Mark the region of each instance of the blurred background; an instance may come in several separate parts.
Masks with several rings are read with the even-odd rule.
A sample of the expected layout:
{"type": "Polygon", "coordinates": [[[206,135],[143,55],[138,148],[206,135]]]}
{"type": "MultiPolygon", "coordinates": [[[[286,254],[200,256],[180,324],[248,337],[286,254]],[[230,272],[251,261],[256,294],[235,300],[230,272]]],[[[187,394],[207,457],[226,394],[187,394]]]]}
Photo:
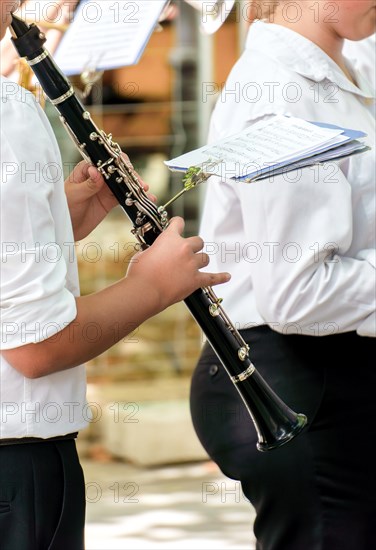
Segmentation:
{"type": "MultiPolygon", "coordinates": [[[[239,484],[224,477],[206,455],[195,434],[190,420],[189,403],[190,378],[205,338],[182,302],[143,324],[124,340],[88,364],[88,400],[93,418],[88,429],[80,433],[78,441],[79,451],[85,473],[87,493],[87,549],[164,548],[253,548],[252,522],[253,514],[251,506],[244,498],[239,484]]],[[[114,138],[128,155],[137,170],[162,205],[182,188],[181,176],[170,173],[162,162],[205,144],[211,111],[229,72],[242,50],[251,16],[248,2],[236,1],[215,34],[207,35],[201,29],[201,13],[183,0],[170,3],[170,8],[154,32],[138,65],[105,71],[94,84],[86,101],[96,123],[114,138]]],[[[86,240],[76,244],[82,294],[92,293],[124,276],[134,253],[134,242],[130,224],[119,207],[86,240]]],[[[170,208],[169,214],[183,216],[186,222],[186,235],[197,233],[203,189],[197,189],[186,194],[170,208]]],[[[80,158],[52,108],[46,103],[45,108],[58,138],[66,175],[80,158]]],[[[10,78],[20,78],[20,64],[2,43],[2,71],[10,78]]],[[[58,20],[44,29],[57,44],[68,25],[58,20]]],[[[49,3],[27,0],[23,7],[31,13],[36,4],[49,3]]],[[[78,90],[83,89],[82,78],[78,75],[71,79],[78,90]]],[[[31,76],[23,72],[23,84],[33,88],[31,76]]],[[[96,329],[95,325],[88,329],[86,338],[96,338],[96,329]]],[[[49,4],[65,6],[78,3],[58,1],[49,4]]],[[[45,21],[36,21],[42,28],[45,21]]]]}

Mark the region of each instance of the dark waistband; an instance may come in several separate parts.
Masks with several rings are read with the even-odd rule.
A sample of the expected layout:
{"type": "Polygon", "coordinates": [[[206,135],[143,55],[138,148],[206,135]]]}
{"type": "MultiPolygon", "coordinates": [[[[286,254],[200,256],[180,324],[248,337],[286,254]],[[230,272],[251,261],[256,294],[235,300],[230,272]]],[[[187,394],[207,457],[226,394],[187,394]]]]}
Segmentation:
{"type": "MultiPolygon", "coordinates": [[[[267,325],[261,325],[250,328],[238,330],[251,349],[251,356],[255,358],[257,349],[262,356],[258,359],[270,361],[271,353],[276,359],[282,355],[290,354],[291,358],[302,360],[311,364],[321,364],[325,358],[326,364],[339,365],[349,364],[348,359],[349,349],[360,350],[369,360],[376,352],[376,338],[359,336],[355,331],[341,333],[339,332],[324,336],[300,334],[284,334],[274,331],[267,325]]],[[[215,359],[216,355],[207,341],[201,351],[201,359],[210,360],[215,359]]]]}
{"type": "Polygon", "coordinates": [[[25,444],[44,443],[48,443],[56,441],[75,439],[79,433],[77,432],[72,433],[60,436],[56,436],[49,438],[28,437],[16,438],[8,438],[0,439],[0,446],[19,444],[25,444]]]}

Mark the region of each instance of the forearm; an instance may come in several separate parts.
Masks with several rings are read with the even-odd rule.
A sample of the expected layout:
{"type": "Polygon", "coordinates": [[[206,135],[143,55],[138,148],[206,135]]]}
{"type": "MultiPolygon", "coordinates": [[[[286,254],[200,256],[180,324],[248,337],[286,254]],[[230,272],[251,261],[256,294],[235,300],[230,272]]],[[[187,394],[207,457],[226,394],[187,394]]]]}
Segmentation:
{"type": "Polygon", "coordinates": [[[35,344],[30,344],[2,352],[6,360],[17,370],[29,378],[35,378],[71,368],[90,360],[107,350],[131,332],[150,316],[156,314],[159,310],[159,302],[157,293],[152,288],[148,289],[137,287],[137,281],[130,281],[124,279],[97,293],[87,296],[77,298],[77,315],[73,322],[52,337],[35,344]]]}
{"type": "MultiPolygon", "coordinates": [[[[7,345],[2,353],[9,364],[25,376],[32,379],[76,366],[102,353],[132,331],[145,320],[186,297],[199,288],[227,282],[230,277],[227,273],[204,273],[200,270],[208,265],[209,257],[202,253],[203,242],[200,237],[182,238],[181,234],[184,228],[184,221],[180,218],[173,218],[168,227],[156,240],[152,246],[134,256],[128,270],[126,278],[95,294],[76,299],[76,306],[72,311],[72,297],[66,288],[62,297],[61,292],[56,295],[70,311],[69,324],[49,338],[35,343],[22,345],[14,338],[15,346],[7,345]]],[[[25,313],[25,298],[17,308],[13,308],[13,317],[16,311],[25,313]]],[[[8,301],[4,299],[4,308],[15,300],[10,287],[8,301]]],[[[45,292],[49,280],[43,268],[45,286],[40,285],[40,291],[45,292]]],[[[41,322],[36,319],[43,316],[44,308],[30,321],[41,322]]],[[[11,322],[11,316],[3,322],[5,331],[5,321],[11,322]]],[[[53,310],[61,313],[58,307],[53,310]]],[[[50,304],[52,310],[55,304],[50,304]]]]}

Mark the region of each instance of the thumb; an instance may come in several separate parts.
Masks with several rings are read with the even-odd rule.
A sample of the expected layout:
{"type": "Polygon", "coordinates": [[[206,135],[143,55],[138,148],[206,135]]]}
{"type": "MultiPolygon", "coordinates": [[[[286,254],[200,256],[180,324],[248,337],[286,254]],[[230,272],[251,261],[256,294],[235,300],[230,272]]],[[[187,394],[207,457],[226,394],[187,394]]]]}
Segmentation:
{"type": "Polygon", "coordinates": [[[102,176],[98,170],[93,166],[89,166],[88,170],[88,174],[89,178],[85,181],[90,182],[88,185],[92,185],[97,188],[99,187],[97,186],[101,187],[104,182],[104,180],[102,176]]]}
{"type": "Polygon", "coordinates": [[[79,183],[85,181],[88,177],[88,170],[90,166],[87,162],[83,160],[83,161],[80,162],[74,167],[67,180],[68,183],[75,183],[73,184],[79,183]]]}
{"type": "Polygon", "coordinates": [[[102,176],[96,168],[92,166],[89,166],[87,172],[88,178],[82,182],[76,187],[78,192],[78,187],[83,198],[88,198],[98,193],[104,184],[104,181],[102,176]]]}

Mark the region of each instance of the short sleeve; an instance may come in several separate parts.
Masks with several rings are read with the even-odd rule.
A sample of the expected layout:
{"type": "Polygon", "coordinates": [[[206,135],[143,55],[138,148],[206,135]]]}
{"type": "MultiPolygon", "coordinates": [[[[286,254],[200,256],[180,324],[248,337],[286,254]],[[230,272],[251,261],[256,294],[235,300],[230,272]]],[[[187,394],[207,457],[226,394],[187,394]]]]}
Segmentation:
{"type": "Polygon", "coordinates": [[[44,115],[34,101],[27,96],[19,96],[1,99],[1,186],[0,190],[1,212],[1,256],[0,260],[1,278],[1,349],[9,349],[44,340],[59,332],[75,319],[77,313],[75,297],[67,287],[68,259],[71,254],[71,246],[58,240],[56,232],[56,200],[61,200],[59,216],[69,225],[70,219],[64,192],[60,158],[57,152],[56,144],[51,138],[44,115]]]}

